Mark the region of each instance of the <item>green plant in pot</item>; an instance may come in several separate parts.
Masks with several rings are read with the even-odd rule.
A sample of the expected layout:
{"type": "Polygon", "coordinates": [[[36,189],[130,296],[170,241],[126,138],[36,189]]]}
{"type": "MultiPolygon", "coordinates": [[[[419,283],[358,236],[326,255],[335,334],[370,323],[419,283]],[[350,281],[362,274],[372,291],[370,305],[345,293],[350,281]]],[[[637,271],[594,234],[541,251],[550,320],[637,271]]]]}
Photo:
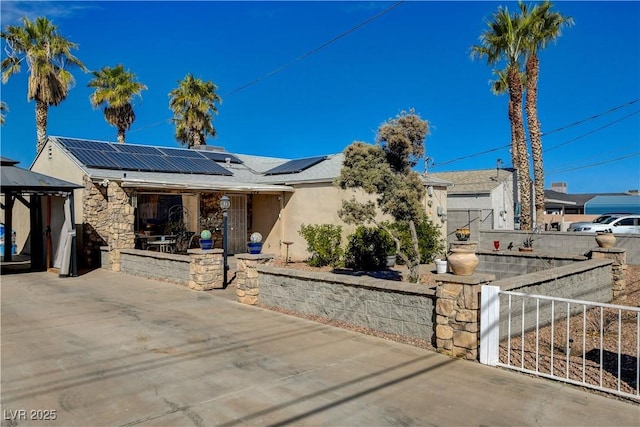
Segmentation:
{"type": "Polygon", "coordinates": [[[201,249],[212,249],[213,245],[213,242],[211,232],[206,229],[201,231],[200,236],[200,243],[201,249]]]}

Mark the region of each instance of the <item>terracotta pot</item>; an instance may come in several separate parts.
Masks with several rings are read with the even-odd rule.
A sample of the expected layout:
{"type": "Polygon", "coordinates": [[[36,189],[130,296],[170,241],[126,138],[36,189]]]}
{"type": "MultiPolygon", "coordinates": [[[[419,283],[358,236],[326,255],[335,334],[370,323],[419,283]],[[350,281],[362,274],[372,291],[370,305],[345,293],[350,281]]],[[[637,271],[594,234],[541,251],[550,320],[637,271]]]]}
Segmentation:
{"type": "Polygon", "coordinates": [[[475,253],[471,251],[460,249],[452,249],[450,254],[447,257],[447,261],[451,272],[455,275],[468,276],[473,274],[479,263],[479,259],[475,253]]]}
{"type": "Polygon", "coordinates": [[[616,239],[616,237],[611,233],[597,233],[595,239],[599,247],[606,248],[610,248],[614,246],[616,239]]]}

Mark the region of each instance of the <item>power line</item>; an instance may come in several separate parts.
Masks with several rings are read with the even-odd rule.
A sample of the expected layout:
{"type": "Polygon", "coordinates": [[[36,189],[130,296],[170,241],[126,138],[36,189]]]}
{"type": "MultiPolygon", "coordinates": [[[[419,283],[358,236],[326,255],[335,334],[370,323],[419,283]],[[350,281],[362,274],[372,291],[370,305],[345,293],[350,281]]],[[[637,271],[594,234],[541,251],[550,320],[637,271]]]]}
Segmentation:
{"type": "MultiPolygon", "coordinates": [[[[555,129],[546,133],[542,134],[544,136],[593,120],[615,111],[621,108],[626,107],[640,101],[638,98],[612,108],[606,111],[589,117],[555,129]]],[[[453,163],[458,161],[481,156],[493,152],[512,147],[511,144],[504,145],[480,152],[460,157],[445,161],[446,162],[435,163],[433,167],[438,167],[453,163]]],[[[630,114],[577,137],[552,147],[543,151],[547,152],[585,137],[596,132],[619,122],[639,113],[640,111],[635,112],[630,114]]]]}
{"type": "Polygon", "coordinates": [[[384,15],[407,0],[402,0],[393,4],[384,10],[360,23],[346,31],[315,48],[287,63],[274,69],[259,77],[249,82],[238,87],[223,95],[224,97],[234,94],[263,80],[273,75],[282,71],[295,63],[300,61],[306,58],[346,36],[384,15]]]}
{"type": "Polygon", "coordinates": [[[543,136],[546,136],[553,133],[558,132],[588,121],[593,120],[602,116],[606,115],[619,109],[635,103],[639,101],[639,99],[636,99],[620,105],[612,108],[602,113],[594,115],[590,117],[583,119],[562,127],[554,129],[554,130],[540,134],[543,136]]]}
{"type": "Polygon", "coordinates": [[[547,175],[552,174],[550,175],[564,173],[572,171],[584,169],[602,165],[623,160],[635,157],[637,156],[640,157],[640,151],[628,155],[615,158],[581,166],[570,168],[552,170],[547,173],[547,175]]]}
{"type": "Polygon", "coordinates": [[[602,126],[591,131],[581,135],[577,137],[554,146],[550,148],[543,150],[544,152],[548,152],[570,143],[574,142],[587,136],[613,125],[629,118],[639,113],[640,113],[640,110],[638,110],[614,121],[608,123],[602,126]]]}
{"type": "MultiPolygon", "coordinates": [[[[407,0],[400,0],[375,15],[371,17],[315,48],[287,63],[274,69],[263,75],[222,95],[222,97],[227,97],[268,78],[269,77],[282,71],[295,63],[304,59],[350,34],[362,27],[379,18],[406,1],[407,0]]],[[[166,121],[159,121],[147,126],[136,129],[130,130],[129,133],[158,126],[166,121]]]]}

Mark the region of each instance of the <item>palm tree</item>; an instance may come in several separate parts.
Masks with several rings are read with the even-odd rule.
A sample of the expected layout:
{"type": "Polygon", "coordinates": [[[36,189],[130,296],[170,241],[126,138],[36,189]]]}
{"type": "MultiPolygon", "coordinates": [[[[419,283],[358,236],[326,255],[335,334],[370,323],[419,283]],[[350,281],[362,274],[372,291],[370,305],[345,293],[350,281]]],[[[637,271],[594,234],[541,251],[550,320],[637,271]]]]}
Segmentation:
{"type": "Polygon", "coordinates": [[[9,111],[8,105],[3,101],[0,101],[0,125],[4,126],[5,122],[5,113],[9,111]]]}
{"type": "Polygon", "coordinates": [[[78,45],[60,36],[57,27],[44,17],[37,17],[34,22],[26,18],[22,18],[23,26],[8,26],[1,36],[6,42],[7,57],[2,60],[1,64],[3,84],[7,82],[10,77],[20,71],[22,63],[26,61],[30,72],[28,83],[28,100],[36,100],[36,125],[37,137],[36,152],[40,151],[46,143],[46,132],[49,106],[56,106],[66,98],[74,82],[73,76],[65,67],[70,66],[78,66],[82,71],[86,71],[84,64],[77,58],[71,54],[71,49],[77,49],[78,45]]]}
{"type": "Polygon", "coordinates": [[[523,111],[522,106],[523,88],[520,65],[524,52],[524,43],[521,19],[517,16],[512,16],[506,7],[500,6],[493,16],[493,21],[487,22],[488,29],[480,35],[480,44],[472,46],[471,53],[472,58],[479,57],[485,57],[489,65],[494,65],[501,61],[506,61],[506,73],[511,112],[510,116],[512,153],[517,151],[517,162],[513,165],[518,171],[518,179],[521,205],[520,222],[520,228],[526,230],[531,229],[531,182],[529,169],[528,154],[525,137],[523,111]]]}
{"type": "Polygon", "coordinates": [[[560,13],[551,11],[552,5],[550,1],[546,1],[542,4],[530,8],[520,1],[520,16],[523,23],[523,30],[526,35],[526,47],[527,53],[525,70],[526,74],[526,99],[525,108],[531,147],[534,175],[536,221],[541,221],[544,217],[544,175],[541,132],[537,109],[537,86],[539,74],[539,64],[538,51],[546,46],[549,41],[555,41],[561,34],[562,27],[573,25],[573,19],[569,17],[564,17],[560,13]]]}
{"type": "MultiPolygon", "coordinates": [[[[491,82],[491,90],[494,95],[500,95],[508,92],[507,74],[505,70],[495,70],[493,71],[497,78],[491,82]]],[[[517,144],[512,144],[516,139],[515,127],[511,126],[511,137],[512,145],[510,151],[511,153],[512,167],[516,169],[519,161],[518,148],[517,144]]],[[[514,121],[514,110],[513,103],[510,98],[508,105],[508,115],[510,123],[514,121]]],[[[520,76],[524,79],[524,73],[520,76]]]]}
{"type": "Polygon", "coordinates": [[[131,103],[134,96],[141,96],[141,91],[148,88],[143,84],[135,81],[135,74],[124,70],[123,65],[120,64],[113,68],[105,66],[101,70],[92,72],[94,79],[88,83],[88,87],[96,88],[95,92],[90,96],[90,102],[94,108],[104,105],[104,110],[105,120],[110,124],[117,127],[118,132],[117,139],[119,143],[125,143],[125,134],[135,120],[135,114],[131,103]]]}
{"type": "Polygon", "coordinates": [[[187,74],[186,78],[179,82],[179,86],[170,92],[170,108],[174,114],[173,122],[176,128],[176,139],[182,144],[190,148],[206,144],[205,139],[208,135],[216,137],[216,131],[213,125],[213,115],[218,113],[216,103],[223,102],[216,92],[217,86],[211,82],[194,78],[192,74],[187,74]]]}

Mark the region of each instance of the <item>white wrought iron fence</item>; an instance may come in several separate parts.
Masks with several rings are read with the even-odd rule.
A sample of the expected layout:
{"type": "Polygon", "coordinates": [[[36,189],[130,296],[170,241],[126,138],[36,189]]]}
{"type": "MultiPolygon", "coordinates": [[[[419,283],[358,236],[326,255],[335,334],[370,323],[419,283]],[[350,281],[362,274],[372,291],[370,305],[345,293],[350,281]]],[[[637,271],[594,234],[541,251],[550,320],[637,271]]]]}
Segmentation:
{"type": "Polygon", "coordinates": [[[481,288],[481,329],[480,362],[489,365],[498,366],[615,394],[640,401],[640,308],[507,291],[501,291],[499,287],[486,285],[481,288]]]}

